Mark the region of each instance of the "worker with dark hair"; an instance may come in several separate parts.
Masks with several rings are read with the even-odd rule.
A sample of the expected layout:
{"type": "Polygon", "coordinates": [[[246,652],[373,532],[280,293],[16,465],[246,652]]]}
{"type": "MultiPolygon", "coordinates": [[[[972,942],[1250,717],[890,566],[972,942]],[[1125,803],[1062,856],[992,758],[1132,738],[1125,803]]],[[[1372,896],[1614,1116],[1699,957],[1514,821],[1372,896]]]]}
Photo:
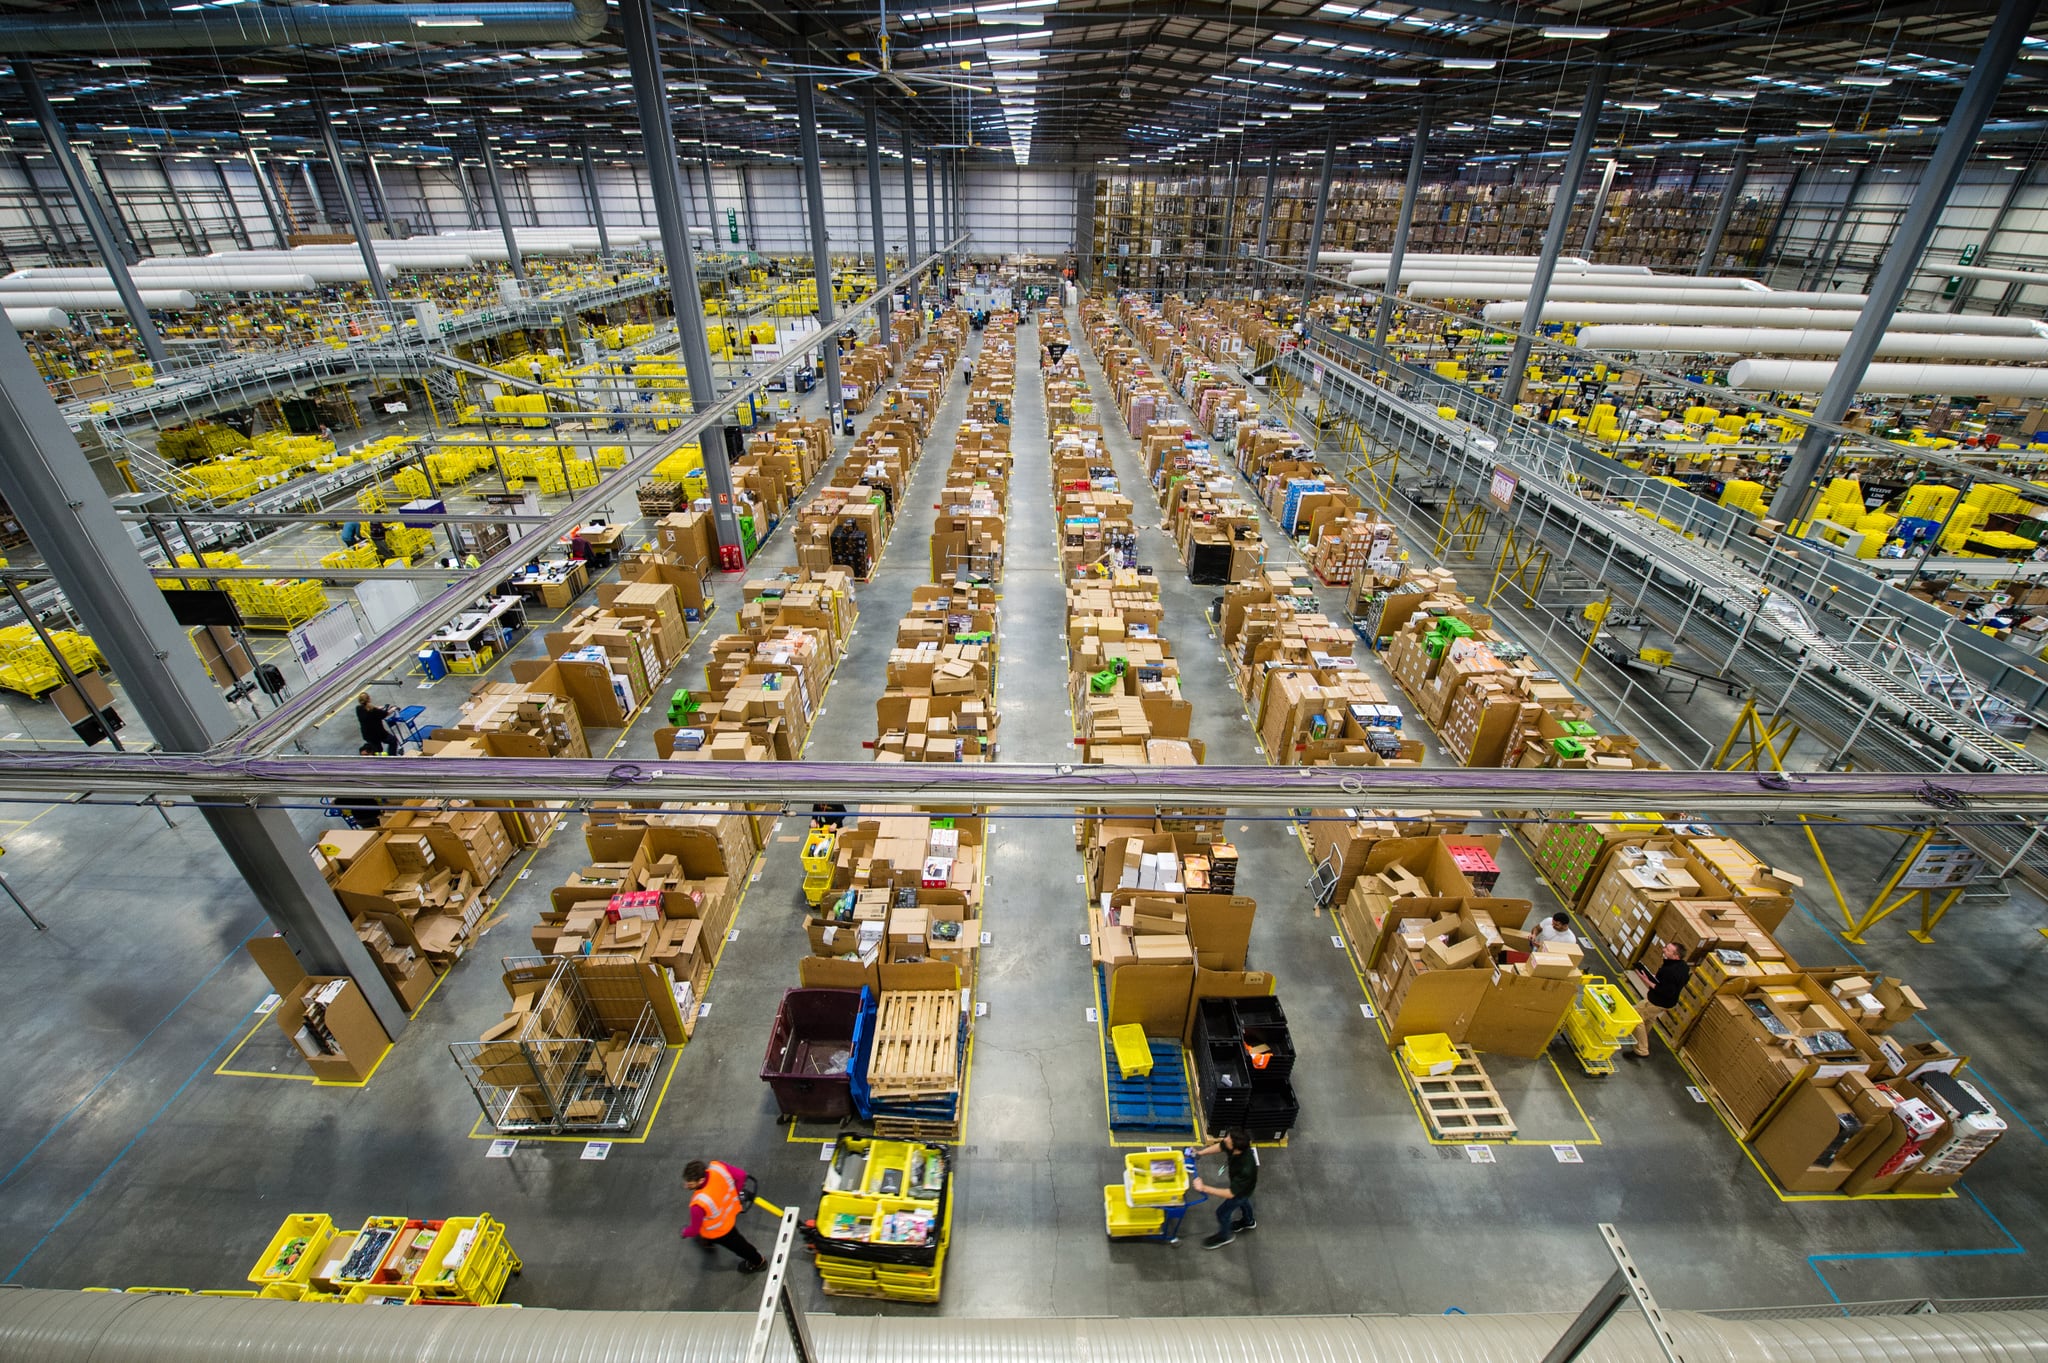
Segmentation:
{"type": "Polygon", "coordinates": [[[1644,1003],[1638,1009],[1640,1020],[1635,1033],[1633,1055],[1647,1058],[1651,1053],[1649,1045],[1649,1030],[1663,1015],[1678,1004],[1681,994],[1692,976],[1692,966],[1683,959],[1683,950],[1676,941],[1668,941],[1663,944],[1661,958],[1653,974],[1644,966],[1637,966],[1637,971],[1651,980],[1644,1003]]]}
{"type": "Polygon", "coordinates": [[[399,739],[389,726],[393,708],[376,704],[367,690],[358,695],[355,713],[364,746],[377,748],[385,755],[398,756],[401,750],[399,739]]]}
{"type": "Polygon", "coordinates": [[[768,1262],[737,1229],[737,1221],[743,1209],[741,1193],[747,1178],[744,1170],[724,1162],[691,1160],[685,1167],[684,1180],[690,1191],[691,1223],[680,1233],[684,1239],[695,1238],[703,1245],[725,1248],[741,1259],[740,1270],[744,1275],[763,1272],[768,1262]]]}
{"type": "Polygon", "coordinates": [[[1251,1199],[1256,1189],[1259,1165],[1248,1131],[1232,1128],[1215,1142],[1198,1150],[1197,1157],[1222,1151],[1227,1157],[1226,1172],[1227,1188],[1214,1187],[1195,1177],[1192,1185],[1196,1191],[1223,1198],[1217,1208],[1218,1231],[1204,1241],[1205,1248],[1216,1249],[1232,1243],[1236,1233],[1256,1229],[1257,1224],[1251,1199]]]}

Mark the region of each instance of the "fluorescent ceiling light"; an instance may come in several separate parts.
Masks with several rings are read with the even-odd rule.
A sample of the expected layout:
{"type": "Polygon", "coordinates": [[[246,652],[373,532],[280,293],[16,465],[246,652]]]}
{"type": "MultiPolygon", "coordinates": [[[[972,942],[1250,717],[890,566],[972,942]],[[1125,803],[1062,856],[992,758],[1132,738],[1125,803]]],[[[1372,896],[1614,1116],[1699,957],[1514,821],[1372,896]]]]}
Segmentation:
{"type": "Polygon", "coordinates": [[[483,20],[474,16],[450,16],[448,17],[414,17],[411,22],[416,27],[424,29],[459,29],[483,27],[483,20]]]}
{"type": "Polygon", "coordinates": [[[1373,78],[1374,84],[1389,86],[1418,86],[1422,83],[1418,77],[1394,76],[1381,76],[1373,78]]]}
{"type": "Polygon", "coordinates": [[[153,103],[147,106],[153,111],[164,112],[173,112],[184,111],[190,106],[180,103],[153,103]]]}
{"type": "Polygon", "coordinates": [[[1939,121],[1938,116],[1923,114],[1900,114],[1901,119],[1905,122],[1919,124],[1931,124],[1939,121]]]}
{"type": "Polygon", "coordinates": [[[1323,112],[1327,106],[1322,103],[1292,103],[1288,106],[1291,110],[1305,112],[1323,112]]]}
{"type": "Polygon", "coordinates": [[[151,65],[151,60],[143,58],[122,57],[120,58],[104,58],[94,59],[93,64],[96,68],[107,69],[114,68],[147,67],[151,65]]]}
{"type": "Polygon", "coordinates": [[[772,113],[776,111],[772,104],[755,104],[749,103],[743,105],[744,111],[759,113],[772,113]]]}
{"type": "Polygon", "coordinates": [[[1551,39],[1596,41],[1610,37],[1611,29],[1603,27],[1559,26],[1547,26],[1541,29],[1542,36],[1551,39]]]}
{"type": "Polygon", "coordinates": [[[289,83],[289,77],[277,75],[242,75],[237,78],[242,84],[251,85],[281,85],[289,83]]]}
{"type": "Polygon", "coordinates": [[[746,102],[744,96],[724,94],[713,94],[709,96],[710,102],[718,104],[742,104],[746,102]]]}
{"type": "Polygon", "coordinates": [[[1839,85],[1877,88],[1886,87],[1893,83],[1892,78],[1860,75],[1839,76],[1835,81],[1839,85]]]}
{"type": "Polygon", "coordinates": [[[1828,130],[1832,128],[1832,124],[1824,121],[1808,120],[1798,120],[1797,127],[1820,130],[1828,130]]]}
{"type": "Polygon", "coordinates": [[[537,60],[550,61],[574,61],[583,59],[586,55],[582,50],[573,48],[530,49],[527,55],[537,60]]]}
{"type": "Polygon", "coordinates": [[[1617,103],[1617,107],[1623,109],[1644,112],[1656,112],[1661,108],[1661,104],[1655,102],[1633,101],[1623,101],[1617,103]]]}
{"type": "Polygon", "coordinates": [[[523,112],[522,106],[490,106],[487,111],[493,114],[518,114],[523,112]]]}
{"type": "Polygon", "coordinates": [[[1441,65],[1447,69],[1472,70],[1492,70],[1498,65],[1494,59],[1474,58],[1442,58],[1441,65]]]}
{"type": "Polygon", "coordinates": [[[340,87],[341,93],[356,94],[379,94],[383,92],[383,87],[376,85],[345,85],[340,87]]]}

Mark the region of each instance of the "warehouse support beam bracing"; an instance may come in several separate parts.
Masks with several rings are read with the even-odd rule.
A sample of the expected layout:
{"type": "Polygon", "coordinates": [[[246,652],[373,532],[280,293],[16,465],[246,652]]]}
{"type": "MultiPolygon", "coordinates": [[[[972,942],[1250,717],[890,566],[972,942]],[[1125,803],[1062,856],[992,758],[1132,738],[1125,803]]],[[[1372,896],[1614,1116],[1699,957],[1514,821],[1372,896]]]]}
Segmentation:
{"type": "Polygon", "coordinates": [[[1614,1271],[1543,1359],[1541,1363],[1572,1363],[1583,1356],[1603,1327],[1623,1307],[1633,1301],[1643,1315],[1655,1344],[1667,1363],[1686,1363],[1677,1337],[1613,1224],[1600,1223],[1598,1229],[1615,1263],[1614,1271]]]}
{"type": "Polygon", "coordinates": [[[1586,230],[1580,254],[1589,260],[1593,258],[1600,237],[1606,207],[1618,169],[1618,158],[1610,157],[1604,163],[1599,184],[1592,202],[1586,230]]]}
{"type": "MultiPolygon", "coordinates": [[[[1713,763],[1715,769],[1763,773],[1767,769],[1781,778],[1788,772],[1784,761],[1802,730],[1794,720],[1789,708],[1781,703],[1776,714],[1766,719],[1758,709],[1754,696],[1746,701],[1713,763]],[[1735,751],[1738,743],[1747,744],[1741,751],[1735,751]]],[[[1810,820],[1802,813],[1798,821],[1846,925],[1855,920],[1810,820]]],[[[1798,674],[1794,673],[1793,685],[1797,686],[1798,674]]]]}
{"type": "Polygon", "coordinates": [[[598,237],[600,259],[608,260],[613,257],[598,182],[592,161],[588,138],[584,137],[580,144],[579,170],[592,222],[598,237]]]}
{"type": "Polygon", "coordinates": [[[1946,887],[1917,884],[1915,873],[1922,854],[1944,830],[1931,824],[1910,835],[1887,876],[1867,908],[1852,919],[1843,935],[1845,941],[1861,945],[1869,928],[1907,905],[1917,903],[1922,914],[1919,928],[1907,931],[1909,936],[1923,944],[1931,944],[1933,929],[1964,893],[1965,885],[1946,887]]]}
{"type": "Polygon", "coordinates": [[[154,365],[167,365],[170,359],[165,342],[144,305],[128,268],[132,255],[125,253],[44,90],[30,61],[16,59],[12,69],[27,96],[39,127],[76,201],[85,225],[143,348],[154,365]]]}
{"type": "Polygon", "coordinates": [[[1750,158],[1750,150],[1746,145],[1734,153],[1721,199],[1694,272],[1696,277],[1704,277],[1713,273],[1726,232],[1731,222],[1746,182],[1750,158]]]}
{"type": "Polygon", "coordinates": [[[1258,261],[1255,271],[1255,281],[1262,285],[1265,278],[1266,262],[1277,189],[1277,160],[1270,152],[1266,159],[1262,207],[1257,239],[1257,255],[1258,261]]]}
{"type": "MultiPolygon", "coordinates": [[[[365,265],[371,290],[382,310],[388,315],[392,313],[392,304],[359,202],[351,184],[349,173],[333,129],[333,123],[318,93],[309,89],[314,116],[319,125],[323,149],[335,178],[348,223],[365,265]]],[[[308,166],[307,177],[309,186],[313,180],[308,166]]]]}
{"type": "MultiPolygon", "coordinates": [[[[2010,216],[2020,199],[2030,186],[2039,162],[2030,162],[2015,175],[1980,243],[1975,259],[1982,264],[1992,253],[1995,241],[2004,230],[2010,216]]],[[[1953,315],[1964,312],[1978,281],[1974,275],[1961,278],[1949,310],[1953,315]]]]}
{"type": "Polygon", "coordinates": [[[1322,152],[1321,167],[1313,214],[1311,233],[1307,248],[1303,277],[1302,302],[1305,306],[1315,294],[1323,233],[1325,229],[1335,166],[1335,128],[1333,124],[1326,133],[1322,152]]]}
{"type": "Polygon", "coordinates": [[[469,229],[473,231],[481,230],[483,226],[482,214],[469,172],[468,163],[458,156],[454,162],[458,192],[461,197],[469,229]]]}
{"type": "Polygon", "coordinates": [[[839,343],[835,328],[836,305],[824,204],[817,123],[812,82],[807,79],[797,81],[795,91],[800,140],[801,168],[817,297],[817,314],[822,330],[820,349],[823,357],[827,410],[835,441],[843,423],[839,343]]]}
{"type": "MultiPolygon", "coordinates": [[[[54,402],[13,328],[0,324],[0,492],[42,555],[162,752],[148,759],[161,762],[169,755],[202,753],[234,734],[238,723],[203,669],[54,402]]],[[[395,1038],[404,1030],[406,1014],[355,932],[348,916],[306,856],[304,837],[279,803],[251,791],[245,799],[208,808],[204,816],[245,882],[309,974],[354,977],[388,1035],[395,1038]]]]}
{"type": "Polygon", "coordinates": [[[745,244],[750,251],[758,251],[757,213],[751,176],[748,167],[743,163],[736,168],[740,187],[745,230],[745,244]]]}
{"type": "Polygon", "coordinates": [[[275,236],[275,244],[278,249],[286,249],[289,245],[289,232],[272,192],[272,188],[256,149],[252,146],[245,149],[245,155],[252,172],[256,189],[275,236]]]}
{"type": "Polygon", "coordinates": [[[885,290],[888,277],[884,220],[884,204],[881,174],[880,133],[877,101],[870,95],[864,106],[866,161],[874,276],[877,290],[883,292],[882,302],[876,314],[880,342],[887,348],[892,334],[890,317],[893,300],[885,290]]]}
{"type": "MultiPolygon", "coordinates": [[[[717,394],[706,334],[704,306],[688,236],[687,216],[669,106],[653,25],[650,0],[621,0],[619,11],[645,149],[649,185],[656,213],[692,406],[702,412],[713,407],[717,394]]],[[[713,505],[715,534],[720,546],[737,548],[744,543],[733,498],[724,424],[714,423],[699,434],[699,446],[713,505]]]]}
{"type": "MultiPolygon", "coordinates": [[[[914,175],[913,144],[907,129],[901,134],[902,174],[906,238],[906,263],[915,261],[919,258],[914,175]]],[[[919,279],[913,275],[908,292],[908,306],[912,313],[918,312],[921,304],[919,279]]]]}
{"type": "Polygon", "coordinates": [[[712,248],[717,248],[723,236],[719,220],[719,209],[713,177],[713,169],[708,148],[700,143],[698,163],[703,183],[707,223],[710,230],[709,242],[712,248]]]}
{"type": "Polygon", "coordinates": [[[1769,517],[1789,524],[1798,518],[1834,438],[1826,426],[1841,422],[1917,269],[2037,11],[2037,0],[2002,0],[1976,62],[1970,72],[1869,291],[1869,297],[1828,382],[1812,411],[1817,424],[1808,426],[1770,503],[1769,517]]]}
{"type": "Polygon", "coordinates": [[[1800,291],[1822,288],[1834,273],[1837,250],[1850,223],[1854,220],[1857,200],[1869,174],[1869,161],[1864,161],[1853,173],[1838,211],[1834,216],[1826,239],[1810,257],[1799,281],[1800,291]]]}
{"type": "Polygon", "coordinates": [[[1593,66],[1571,147],[1567,154],[1539,260],[1532,276],[1528,302],[1502,383],[1500,401],[1511,407],[1519,400],[1547,295],[1562,248],[1572,205],[1588,161],[1604,99],[1609,68],[1603,63],[1593,66]]]}
{"type": "Polygon", "coordinates": [[[510,272],[523,288],[527,278],[513,223],[509,215],[498,161],[491,134],[480,114],[472,122],[479,144],[481,160],[489,187],[494,209],[507,250],[510,272]]]}
{"type": "MultiPolygon", "coordinates": [[[[1432,105],[1426,98],[1421,105],[1404,190],[1389,258],[1387,279],[1378,309],[1373,342],[1375,350],[1383,354],[1410,235],[1422,176],[1431,124],[1432,105]]],[[[1266,206],[1270,217],[1271,199],[1269,194],[1266,206]]]]}
{"type": "MultiPolygon", "coordinates": [[[[935,154],[928,150],[925,161],[925,185],[927,236],[931,246],[935,249],[942,234],[941,221],[938,211],[935,184],[935,154]]],[[[944,292],[941,288],[940,298],[943,304],[944,292]]]]}

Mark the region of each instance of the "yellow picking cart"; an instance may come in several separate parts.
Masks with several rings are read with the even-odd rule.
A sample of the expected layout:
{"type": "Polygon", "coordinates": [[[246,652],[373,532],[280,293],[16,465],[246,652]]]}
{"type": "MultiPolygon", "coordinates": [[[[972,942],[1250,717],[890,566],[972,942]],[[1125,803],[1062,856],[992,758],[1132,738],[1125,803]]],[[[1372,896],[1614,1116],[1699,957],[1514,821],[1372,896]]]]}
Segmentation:
{"type": "Polygon", "coordinates": [[[952,1217],[950,1150],[943,1145],[842,1136],[834,1148],[816,1218],[804,1227],[805,1239],[814,1251],[823,1289],[828,1294],[931,1303],[939,1300],[952,1217]]]}
{"type": "Polygon", "coordinates": [[[1598,1075],[1612,1073],[1615,1067],[1613,1057],[1623,1045],[1630,1044],[1641,1020],[1639,1013],[1618,988],[1603,977],[1589,976],[1584,979],[1579,996],[1564,1022],[1562,1032],[1585,1072],[1598,1075]]]}
{"type": "Polygon", "coordinates": [[[1112,1240],[1146,1240],[1177,1244],[1186,1210],[1207,1200],[1206,1194],[1193,1191],[1194,1163],[1187,1151],[1171,1147],[1159,1146],[1125,1154],[1123,1183],[1104,1185],[1105,1231],[1112,1240]]]}
{"type": "Polygon", "coordinates": [[[825,828],[812,828],[806,838],[801,853],[804,870],[803,890],[807,903],[813,907],[818,905],[829,887],[834,874],[836,835],[832,830],[825,828]]]}

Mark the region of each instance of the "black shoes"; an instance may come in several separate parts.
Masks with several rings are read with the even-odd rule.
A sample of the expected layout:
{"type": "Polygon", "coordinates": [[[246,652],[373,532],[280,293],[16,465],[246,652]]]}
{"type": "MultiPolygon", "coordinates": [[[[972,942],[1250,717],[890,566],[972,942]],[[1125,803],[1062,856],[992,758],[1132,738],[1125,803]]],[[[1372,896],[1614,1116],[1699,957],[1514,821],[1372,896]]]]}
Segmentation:
{"type": "Polygon", "coordinates": [[[1235,1237],[1218,1233],[1206,1238],[1203,1242],[1205,1249],[1219,1249],[1232,1243],[1235,1237]]]}
{"type": "Polygon", "coordinates": [[[739,1271],[743,1275],[750,1275],[767,1271],[769,1264],[764,1258],[749,1264],[742,1264],[739,1271]]]}

